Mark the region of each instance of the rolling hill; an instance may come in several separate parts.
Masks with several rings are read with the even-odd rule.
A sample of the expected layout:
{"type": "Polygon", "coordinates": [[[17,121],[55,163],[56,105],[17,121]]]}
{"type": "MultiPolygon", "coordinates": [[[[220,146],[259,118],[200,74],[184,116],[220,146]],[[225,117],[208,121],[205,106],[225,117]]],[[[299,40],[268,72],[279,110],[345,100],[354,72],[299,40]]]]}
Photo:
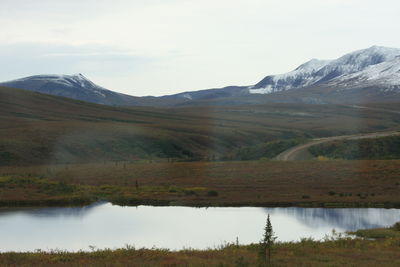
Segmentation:
{"type": "Polygon", "coordinates": [[[371,108],[364,108],[340,105],[269,104],[262,105],[166,108],[138,107],[125,108],[102,105],[12,88],[0,87],[0,165],[19,165],[88,162],[156,160],[197,160],[246,159],[234,156],[248,148],[257,150],[260,157],[271,157],[287,147],[267,144],[281,140],[297,140],[305,138],[396,129],[399,127],[398,113],[390,112],[378,105],[371,108]]]}
{"type": "Polygon", "coordinates": [[[112,91],[97,85],[81,74],[77,74],[73,75],[37,75],[6,82],[0,83],[2,86],[27,90],[51,95],[60,96],[83,101],[100,104],[115,106],[141,106],[145,105],[152,106],[172,104],[175,102],[171,101],[159,101],[162,100],[155,97],[136,97],[112,91]]]}

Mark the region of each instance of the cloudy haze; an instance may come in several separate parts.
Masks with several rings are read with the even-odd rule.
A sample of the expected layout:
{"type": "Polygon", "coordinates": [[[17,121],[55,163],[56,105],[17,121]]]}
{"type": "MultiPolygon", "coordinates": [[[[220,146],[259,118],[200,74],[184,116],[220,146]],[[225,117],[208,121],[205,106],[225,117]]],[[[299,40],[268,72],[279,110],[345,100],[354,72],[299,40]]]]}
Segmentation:
{"type": "Polygon", "coordinates": [[[133,95],[163,95],[189,90],[196,90],[235,85],[253,85],[266,75],[286,72],[313,58],[328,59],[338,57],[346,53],[374,45],[400,47],[399,22],[400,1],[392,0],[373,1],[369,0],[208,0],[71,0],[67,1],[55,0],[0,0],[0,61],[2,65],[0,82],[34,74],[67,74],[82,73],[94,82],[109,89],[133,95]]]}

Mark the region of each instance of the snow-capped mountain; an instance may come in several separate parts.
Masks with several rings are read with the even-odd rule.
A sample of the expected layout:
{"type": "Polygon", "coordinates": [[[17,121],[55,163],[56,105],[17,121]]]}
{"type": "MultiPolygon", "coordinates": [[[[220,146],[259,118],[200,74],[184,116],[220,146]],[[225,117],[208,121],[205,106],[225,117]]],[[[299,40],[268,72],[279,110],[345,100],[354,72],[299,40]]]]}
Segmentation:
{"type": "Polygon", "coordinates": [[[340,76],[340,77],[334,79],[327,84],[334,85],[346,88],[353,88],[370,87],[375,86],[381,88],[389,89],[400,88],[400,55],[391,60],[383,62],[378,64],[369,66],[362,70],[358,72],[340,76]]]}
{"type": "Polygon", "coordinates": [[[321,104],[326,103],[375,102],[400,101],[400,49],[377,46],[373,46],[369,48],[349,53],[337,59],[331,60],[323,60],[313,59],[301,65],[291,72],[277,75],[269,75],[253,86],[230,86],[218,89],[212,89],[196,91],[191,91],[164,97],[180,99],[183,105],[211,105],[216,104],[220,105],[243,104],[260,104],[268,102],[297,102],[321,104]]]}
{"type": "Polygon", "coordinates": [[[80,74],[74,75],[41,75],[28,77],[0,84],[0,86],[12,87],[102,104],[121,106],[171,106],[184,105],[188,106],[199,105],[222,105],[261,104],[269,102],[280,103],[290,103],[295,102],[319,104],[330,103],[355,103],[378,102],[400,102],[400,49],[374,46],[369,48],[353,52],[333,60],[323,60],[313,59],[301,65],[293,71],[278,75],[269,75],[253,86],[229,86],[220,88],[192,91],[186,91],[181,93],[159,97],[137,97],[126,95],[108,90],[95,84],[80,74]]]}
{"type": "Polygon", "coordinates": [[[399,64],[400,49],[383,47],[378,46],[374,46],[367,49],[356,51],[345,55],[335,60],[318,60],[314,59],[300,66],[293,71],[284,74],[268,76],[255,85],[249,87],[249,93],[256,94],[265,94],[300,88],[327,83],[331,86],[335,86],[335,82],[343,86],[345,81],[349,79],[353,79],[359,76],[364,78],[359,80],[358,87],[363,86],[362,81],[368,80],[369,84],[373,80],[385,81],[384,75],[388,76],[391,80],[391,85],[400,85],[400,80],[391,76],[399,69],[392,65],[399,64]],[[382,73],[383,70],[387,73],[382,73]]]}
{"type": "MultiPolygon", "coordinates": [[[[29,86],[28,90],[37,91],[47,91],[58,90],[53,88],[55,87],[60,88],[61,86],[64,90],[65,87],[70,88],[77,93],[77,89],[85,91],[89,94],[93,93],[105,99],[104,91],[110,91],[106,89],[96,85],[81,74],[80,73],[73,75],[39,75],[27,77],[3,83],[1,84],[7,84],[11,83],[14,85],[21,85],[21,87],[28,82],[29,86]]],[[[67,93],[64,91],[60,91],[60,93],[67,93]]]]}
{"type": "Polygon", "coordinates": [[[272,75],[266,77],[254,86],[249,87],[249,92],[255,94],[265,94],[297,88],[305,87],[314,83],[322,77],[317,76],[318,71],[324,67],[332,61],[326,60],[321,60],[313,59],[301,65],[294,70],[288,73],[277,75],[272,75]]]}
{"type": "Polygon", "coordinates": [[[39,75],[27,77],[11,81],[0,83],[1,86],[16,88],[48,94],[70,98],[94,103],[112,105],[135,105],[140,98],[127,95],[111,91],[95,84],[81,74],[76,74],[74,75],[39,75]]]}

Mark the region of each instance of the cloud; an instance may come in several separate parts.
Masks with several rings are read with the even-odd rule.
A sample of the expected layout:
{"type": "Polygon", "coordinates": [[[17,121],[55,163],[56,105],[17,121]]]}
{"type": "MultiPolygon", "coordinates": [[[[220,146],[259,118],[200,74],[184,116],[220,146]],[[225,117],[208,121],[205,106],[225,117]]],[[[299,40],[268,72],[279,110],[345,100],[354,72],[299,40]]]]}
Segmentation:
{"type": "Polygon", "coordinates": [[[400,5],[397,0],[388,0],[384,2],[369,0],[213,0],[114,0],[79,0],[61,1],[1,0],[0,23],[2,28],[0,38],[0,61],[4,65],[0,74],[0,80],[42,73],[70,73],[81,72],[100,84],[111,89],[137,95],[148,94],[160,95],[182,91],[226,86],[231,84],[244,85],[254,84],[266,75],[290,71],[302,63],[312,58],[335,58],[353,50],[379,45],[400,47],[400,35],[396,34],[400,23],[398,12],[400,5]]]}
{"type": "Polygon", "coordinates": [[[131,51],[99,45],[91,45],[75,46],[63,44],[29,43],[17,43],[15,44],[6,44],[0,45],[0,58],[3,66],[7,66],[7,70],[0,73],[1,80],[36,74],[50,73],[69,74],[81,72],[90,75],[98,76],[99,75],[111,75],[129,73],[151,61],[153,59],[134,55],[131,51]]]}

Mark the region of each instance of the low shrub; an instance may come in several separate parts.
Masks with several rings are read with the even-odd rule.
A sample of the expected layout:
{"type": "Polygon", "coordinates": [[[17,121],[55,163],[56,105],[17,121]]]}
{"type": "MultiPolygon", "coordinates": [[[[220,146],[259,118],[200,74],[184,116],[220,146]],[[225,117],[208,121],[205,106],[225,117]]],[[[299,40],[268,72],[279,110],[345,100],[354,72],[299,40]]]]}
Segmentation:
{"type": "Polygon", "coordinates": [[[400,231],[400,222],[396,222],[398,223],[395,223],[392,227],[393,230],[400,231]]]}
{"type": "Polygon", "coordinates": [[[207,192],[207,196],[210,196],[215,197],[219,195],[217,191],[213,190],[211,190],[207,192]]]}

